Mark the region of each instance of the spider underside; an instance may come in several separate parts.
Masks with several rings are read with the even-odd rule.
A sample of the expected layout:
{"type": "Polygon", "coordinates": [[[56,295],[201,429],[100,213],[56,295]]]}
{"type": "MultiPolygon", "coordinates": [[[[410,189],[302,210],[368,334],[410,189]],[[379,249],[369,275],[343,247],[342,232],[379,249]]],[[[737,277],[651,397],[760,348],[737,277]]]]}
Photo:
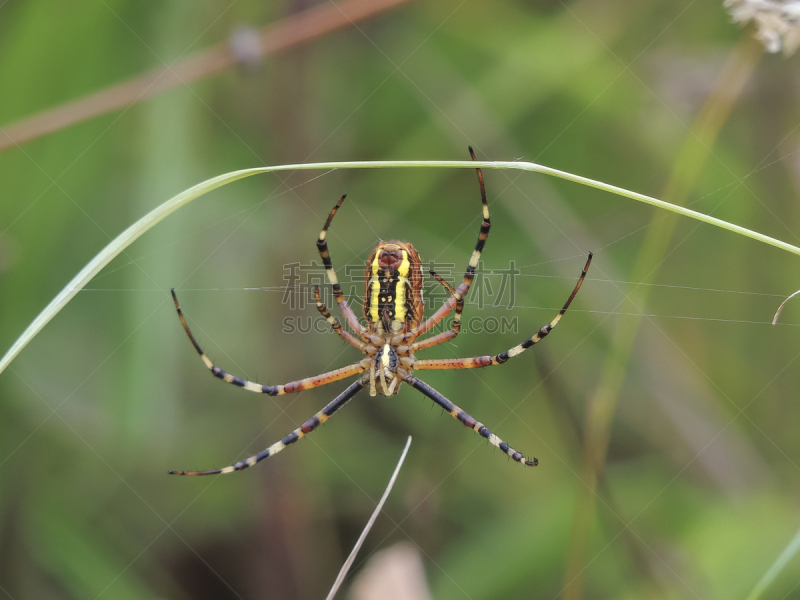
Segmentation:
{"type": "MultiPolygon", "coordinates": [[[[461,284],[455,289],[431,270],[432,275],[450,292],[450,296],[432,316],[423,321],[421,258],[411,244],[398,241],[380,242],[367,261],[365,279],[364,315],[367,326],[361,324],[342,293],[327,246],[327,231],[345,196],[331,210],[317,241],[317,246],[338,306],[354,335],[343,328],[321,301],[319,289],[315,289],[317,308],[343,340],[361,351],[365,356],[361,361],[320,375],[275,386],[266,386],[234,376],[213,364],[196,341],[185,319],[174,290],[172,296],[181,322],[189,338],[206,366],[214,376],[249,391],[275,396],[314,388],[356,375],[361,376],[319,412],[285,437],[261,452],[227,467],[206,471],[169,471],[177,475],[211,475],[243,470],[280,451],[316,429],[366,386],[372,395],[394,396],[403,382],[409,384],[516,461],[527,466],[538,466],[538,459],[529,460],[436,390],[411,373],[416,370],[477,368],[503,364],[543,339],[557,324],[580,289],[592,259],[591,252],[570,296],[558,314],[535,334],[513,348],[496,355],[465,358],[419,360],[414,356],[417,352],[454,339],[460,331],[464,300],[469,290],[491,226],[482,172],[477,168],[483,214],[477,243],[461,284]],[[452,328],[417,342],[454,310],[452,328]]],[[[472,160],[476,160],[471,147],[472,160]]]]}

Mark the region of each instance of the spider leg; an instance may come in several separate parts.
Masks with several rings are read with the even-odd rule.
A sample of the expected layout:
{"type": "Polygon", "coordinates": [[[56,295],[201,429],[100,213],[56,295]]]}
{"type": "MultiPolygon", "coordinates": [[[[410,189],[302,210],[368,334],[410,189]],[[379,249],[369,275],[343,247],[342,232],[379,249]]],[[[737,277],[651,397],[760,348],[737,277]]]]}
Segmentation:
{"type": "Polygon", "coordinates": [[[294,381],[282,385],[272,386],[267,386],[254,382],[242,379],[233,375],[214,365],[201,348],[194,337],[183,314],[176,295],[173,288],[172,294],[176,309],[182,324],[190,340],[206,366],[215,377],[242,388],[247,391],[266,394],[272,396],[283,395],[325,385],[363,372],[367,367],[359,363],[351,365],[312,377],[294,381]]]}
{"type": "Polygon", "coordinates": [[[346,342],[366,354],[366,344],[359,340],[347,331],[345,331],[336,319],[331,315],[326,306],[322,303],[318,286],[315,286],[316,305],[318,310],[322,315],[330,324],[335,332],[346,342]]]}
{"type": "Polygon", "coordinates": [[[366,329],[359,323],[355,314],[344,297],[333,266],[327,244],[326,238],[328,229],[336,213],[346,197],[345,193],[331,211],[325,223],[317,241],[317,245],[321,258],[326,270],[327,277],[333,289],[334,296],[341,311],[347,323],[365,342],[369,342],[366,329]]]}
{"type": "MultiPolygon", "coordinates": [[[[410,348],[410,352],[415,352],[446,342],[455,338],[461,330],[461,320],[464,304],[464,299],[462,296],[456,303],[454,317],[451,330],[439,333],[425,340],[413,344],[410,348]]],[[[452,294],[450,295],[455,295],[456,291],[452,286],[438,275],[435,271],[431,270],[430,274],[452,294]]]]}
{"type": "MultiPolygon", "coordinates": [[[[454,321],[451,329],[456,333],[460,332],[461,324],[461,316],[464,306],[464,298],[462,298],[456,302],[456,311],[454,317],[454,321]]],[[[431,270],[430,274],[453,295],[456,293],[454,288],[446,281],[438,275],[435,271],[431,270]]]]}
{"type": "MultiPolygon", "coordinates": [[[[477,243],[466,270],[463,281],[452,293],[451,297],[430,317],[415,330],[405,335],[404,340],[415,339],[432,329],[456,307],[459,302],[463,304],[463,300],[466,296],[474,279],[475,270],[477,266],[491,227],[488,205],[482,173],[480,168],[476,168],[480,188],[483,213],[483,220],[481,224],[477,243]]],[[[473,160],[477,160],[473,151],[472,147],[468,147],[473,160]]]]}
{"type": "Polygon", "coordinates": [[[207,471],[168,471],[172,475],[185,475],[194,476],[224,474],[245,469],[254,465],[262,460],[279,452],[314,430],[342,407],[361,390],[364,384],[360,379],[352,384],[319,412],[301,426],[290,433],[280,441],[273,444],[261,452],[246,459],[224,468],[207,471]]]}
{"type": "Polygon", "coordinates": [[[583,283],[592,259],[592,253],[590,253],[576,285],[564,306],[551,322],[541,328],[537,333],[520,344],[506,351],[494,356],[483,356],[467,358],[420,360],[415,361],[413,368],[419,370],[444,369],[454,369],[477,368],[506,363],[509,358],[517,356],[547,336],[558,323],[570,305],[583,283]]]}
{"type": "Polygon", "coordinates": [[[376,369],[375,362],[373,359],[370,363],[369,374],[369,394],[372,398],[377,396],[376,385],[376,369]]]}
{"type": "Polygon", "coordinates": [[[449,413],[453,417],[485,438],[493,445],[499,448],[514,460],[526,466],[538,466],[538,459],[527,460],[521,453],[512,448],[491,432],[481,423],[453,403],[439,392],[429,385],[415,377],[407,374],[403,379],[449,413]]]}

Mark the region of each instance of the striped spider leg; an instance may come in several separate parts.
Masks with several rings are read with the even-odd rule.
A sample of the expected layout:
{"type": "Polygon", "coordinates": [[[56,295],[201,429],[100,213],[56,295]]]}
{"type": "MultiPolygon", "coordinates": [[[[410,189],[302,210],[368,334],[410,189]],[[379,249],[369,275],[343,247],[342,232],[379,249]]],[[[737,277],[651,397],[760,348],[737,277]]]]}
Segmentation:
{"type": "MultiPolygon", "coordinates": [[[[590,253],[576,285],[565,304],[553,320],[542,328],[533,336],[511,349],[498,355],[455,359],[414,360],[412,369],[421,370],[475,368],[506,363],[511,357],[517,356],[546,337],[558,323],[576,296],[584,280],[592,259],[592,254],[590,253]]],[[[538,459],[526,460],[524,456],[492,433],[481,423],[453,403],[442,394],[426,383],[409,374],[403,377],[404,381],[428,397],[462,423],[475,431],[514,460],[526,466],[538,466],[538,459]]],[[[435,343],[441,343],[448,340],[441,339],[441,334],[412,345],[413,350],[430,347],[431,341],[439,338],[435,343]]],[[[459,332],[455,329],[444,333],[452,333],[450,340],[459,332]]],[[[450,287],[440,278],[433,274],[445,287],[450,287]]]]}
{"type": "MultiPolygon", "coordinates": [[[[214,365],[198,344],[186,321],[174,290],[171,291],[178,315],[187,335],[206,366],[214,376],[248,391],[274,396],[297,392],[321,386],[362,373],[369,368],[371,359],[364,359],[360,362],[316,376],[276,386],[267,386],[234,376],[214,365]]],[[[364,384],[361,379],[351,385],[319,412],[280,441],[270,446],[262,452],[224,468],[205,471],[168,471],[172,475],[187,475],[194,476],[223,474],[245,469],[278,452],[314,430],[344,405],[361,390],[364,384]]],[[[318,309],[332,319],[324,306],[319,303],[318,309]]],[[[352,341],[343,337],[347,342],[364,345],[353,337],[352,341]]],[[[340,332],[334,326],[334,331],[340,332]]]]}
{"type": "MultiPolygon", "coordinates": [[[[428,332],[446,317],[453,309],[457,308],[456,316],[451,330],[436,335],[424,342],[424,348],[442,343],[455,338],[460,329],[461,311],[465,298],[474,280],[474,275],[491,228],[490,215],[481,168],[476,168],[481,196],[483,220],[481,224],[477,243],[466,269],[463,282],[453,291],[448,299],[434,314],[418,327],[405,335],[403,341],[413,343],[420,336],[428,332]]],[[[471,145],[469,151],[473,161],[477,160],[471,145]]],[[[437,276],[438,281],[444,283],[442,279],[437,276]]],[[[414,352],[420,347],[412,347],[414,352]]]]}
{"type": "Polygon", "coordinates": [[[346,342],[366,354],[368,354],[367,345],[356,338],[346,330],[344,330],[337,320],[331,315],[326,306],[322,303],[320,294],[319,287],[315,285],[315,296],[317,309],[321,314],[329,323],[336,334],[346,342]]]}
{"type": "Polygon", "coordinates": [[[456,302],[453,322],[450,330],[430,337],[420,342],[415,342],[412,346],[412,352],[416,352],[452,340],[459,334],[461,327],[461,321],[464,304],[464,299],[461,295],[456,296],[456,290],[447,282],[438,275],[435,271],[431,270],[430,273],[437,281],[449,291],[451,295],[459,298],[456,302]]]}
{"type": "Polygon", "coordinates": [[[237,386],[247,391],[275,396],[298,392],[328,384],[363,372],[369,368],[363,361],[312,377],[294,381],[281,385],[269,386],[243,379],[233,375],[214,365],[198,344],[189,327],[178,301],[174,288],[171,291],[176,309],[183,327],[189,338],[205,365],[214,376],[226,382],[237,386]]]}
{"type": "Polygon", "coordinates": [[[245,469],[254,465],[268,457],[278,453],[286,447],[313,431],[341,408],[363,388],[364,384],[361,379],[352,384],[319,412],[285,437],[280,441],[273,444],[261,452],[227,467],[206,471],[169,471],[169,474],[178,475],[200,476],[207,475],[225,474],[245,469]]]}
{"type": "Polygon", "coordinates": [[[502,364],[539,342],[557,325],[577,294],[584,280],[592,260],[593,254],[589,253],[588,258],[577,282],[567,301],[559,312],[550,322],[539,329],[537,333],[527,339],[520,344],[506,351],[494,356],[483,356],[467,358],[420,360],[415,361],[413,369],[420,370],[476,368],[502,364]]]}
{"type": "Polygon", "coordinates": [[[530,460],[525,459],[523,454],[511,447],[490,431],[481,423],[457,406],[447,398],[428,384],[413,376],[407,374],[403,380],[422,393],[444,409],[453,417],[485,438],[493,445],[501,450],[514,460],[526,466],[538,466],[538,459],[534,457],[530,460]]]}
{"type": "Polygon", "coordinates": [[[317,241],[318,250],[322,261],[325,267],[328,280],[331,285],[335,299],[346,321],[352,330],[356,332],[366,342],[371,342],[364,327],[359,323],[357,318],[343,294],[334,269],[327,244],[327,232],[336,213],[346,198],[346,194],[344,194],[330,212],[317,241]]]}

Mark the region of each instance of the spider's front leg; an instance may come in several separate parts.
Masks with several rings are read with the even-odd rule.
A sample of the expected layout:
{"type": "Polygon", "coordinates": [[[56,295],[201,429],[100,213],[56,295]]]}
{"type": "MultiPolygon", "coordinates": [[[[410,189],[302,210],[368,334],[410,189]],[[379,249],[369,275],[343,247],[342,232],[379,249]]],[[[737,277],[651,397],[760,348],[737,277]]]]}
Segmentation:
{"type": "MultiPolygon", "coordinates": [[[[466,269],[463,282],[455,290],[451,290],[451,295],[445,303],[429,318],[415,330],[410,332],[404,336],[404,340],[413,340],[429,331],[448,315],[454,308],[463,307],[464,300],[473,282],[475,273],[491,227],[490,216],[482,172],[480,168],[476,168],[481,196],[483,215],[483,219],[481,224],[477,243],[466,269]]],[[[457,318],[454,322],[453,332],[444,332],[420,343],[425,348],[444,342],[454,337],[459,332],[455,330],[456,326],[460,327],[460,312],[457,312],[457,318]]],[[[477,160],[471,146],[469,151],[473,161],[477,160]]]]}
{"type": "Polygon", "coordinates": [[[522,454],[504,442],[490,431],[481,423],[453,403],[430,385],[411,375],[405,375],[403,379],[449,413],[453,417],[485,438],[493,445],[500,449],[515,461],[527,466],[538,466],[538,459],[527,460],[522,454]]]}
{"type": "Polygon", "coordinates": [[[215,377],[242,388],[247,391],[274,396],[297,392],[325,385],[363,372],[369,368],[369,362],[366,358],[360,362],[338,369],[312,377],[294,381],[282,385],[270,386],[264,385],[237,377],[216,366],[208,357],[201,348],[194,337],[183,314],[174,289],[172,295],[177,313],[187,335],[206,366],[215,377]]]}
{"type": "Polygon", "coordinates": [[[346,330],[344,330],[337,320],[331,315],[326,306],[322,303],[320,294],[319,287],[315,285],[315,291],[316,305],[318,310],[325,319],[329,322],[335,333],[346,342],[358,349],[362,352],[368,355],[367,345],[356,338],[346,330]]]}
{"type": "Polygon", "coordinates": [[[326,270],[327,277],[332,287],[335,299],[346,321],[352,330],[356,332],[365,342],[369,343],[370,339],[366,330],[359,322],[355,314],[344,297],[343,293],[333,266],[327,244],[327,232],[336,213],[346,198],[345,193],[331,211],[325,223],[317,241],[317,245],[319,253],[326,270]]]}

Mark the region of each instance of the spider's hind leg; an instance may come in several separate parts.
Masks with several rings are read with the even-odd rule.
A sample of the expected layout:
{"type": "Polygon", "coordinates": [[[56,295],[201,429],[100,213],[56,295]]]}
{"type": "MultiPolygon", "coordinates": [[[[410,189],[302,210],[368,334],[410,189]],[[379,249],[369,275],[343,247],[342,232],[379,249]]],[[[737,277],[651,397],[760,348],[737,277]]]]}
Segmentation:
{"type": "Polygon", "coordinates": [[[429,398],[466,426],[472,429],[517,462],[526,466],[538,466],[538,460],[535,456],[532,460],[525,459],[524,455],[511,447],[491,432],[481,423],[453,403],[439,392],[429,385],[415,377],[408,375],[403,378],[409,384],[429,398]]]}
{"type": "Polygon", "coordinates": [[[227,467],[206,471],[169,471],[168,474],[175,475],[196,476],[224,474],[245,469],[254,465],[270,456],[274,455],[314,430],[348,402],[363,388],[364,383],[360,380],[352,384],[324,408],[301,426],[290,433],[280,441],[273,444],[261,452],[227,467]]]}

